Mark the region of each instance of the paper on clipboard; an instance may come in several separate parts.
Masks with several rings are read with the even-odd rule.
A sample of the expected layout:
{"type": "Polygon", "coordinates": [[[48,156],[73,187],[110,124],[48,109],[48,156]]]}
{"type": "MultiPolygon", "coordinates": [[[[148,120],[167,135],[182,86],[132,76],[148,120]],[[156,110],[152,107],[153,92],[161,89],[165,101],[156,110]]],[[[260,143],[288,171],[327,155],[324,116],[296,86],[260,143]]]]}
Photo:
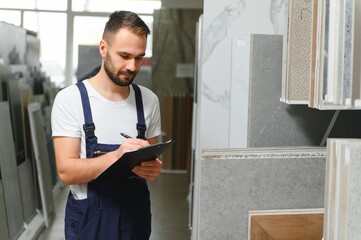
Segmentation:
{"type": "Polygon", "coordinates": [[[156,159],[174,143],[174,140],[170,140],[165,142],[155,144],[132,151],[124,153],[122,157],[120,158],[100,175],[102,177],[116,178],[120,176],[128,175],[132,174],[132,169],[136,166],[141,164],[142,162],[156,159]]]}

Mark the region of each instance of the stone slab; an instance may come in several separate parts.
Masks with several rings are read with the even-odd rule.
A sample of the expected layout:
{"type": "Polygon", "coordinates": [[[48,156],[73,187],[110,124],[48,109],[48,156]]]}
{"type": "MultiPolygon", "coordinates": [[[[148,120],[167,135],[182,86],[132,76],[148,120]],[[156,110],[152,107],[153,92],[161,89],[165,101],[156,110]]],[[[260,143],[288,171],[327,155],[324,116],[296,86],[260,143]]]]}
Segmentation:
{"type": "Polygon", "coordinates": [[[32,165],[30,159],[27,159],[22,163],[18,166],[19,180],[23,209],[24,221],[28,224],[31,220],[36,214],[36,189],[35,191],[36,183],[34,177],[34,175],[32,169],[32,165]]]}
{"type": "Polygon", "coordinates": [[[259,148],[204,150],[201,162],[201,172],[200,195],[199,239],[203,240],[207,239],[248,239],[248,211],[274,209],[289,209],[322,208],[324,200],[325,164],[325,148],[284,148],[259,148]]]}
{"type": "Polygon", "coordinates": [[[42,207],[44,217],[46,226],[50,226],[53,217],[55,212],[54,200],[52,190],[53,188],[49,158],[45,136],[44,127],[40,103],[34,103],[28,104],[28,108],[30,124],[32,141],[35,157],[36,167],[38,174],[38,180],[39,184],[42,207]]]}

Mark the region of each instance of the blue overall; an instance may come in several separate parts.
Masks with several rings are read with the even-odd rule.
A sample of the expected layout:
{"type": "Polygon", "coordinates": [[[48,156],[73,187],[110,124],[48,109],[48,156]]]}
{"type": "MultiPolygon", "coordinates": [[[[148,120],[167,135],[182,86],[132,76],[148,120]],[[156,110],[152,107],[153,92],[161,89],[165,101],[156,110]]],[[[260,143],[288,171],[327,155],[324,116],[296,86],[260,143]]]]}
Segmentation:
{"type": "MultiPolygon", "coordinates": [[[[151,231],[151,223],[150,198],[147,184],[145,180],[135,175],[122,176],[115,178],[101,176],[93,181],[88,183],[87,192],[87,199],[76,200],[70,191],[66,207],[65,220],[65,234],[67,240],[121,240],[142,240],[149,239],[151,231]]],[[[97,143],[97,138],[95,135],[95,126],[93,122],[89,100],[86,88],[82,82],[77,83],[81,96],[85,121],[83,126],[86,140],[86,152],[87,158],[97,157],[96,153],[107,152],[117,149],[120,145],[113,145],[97,143]]],[[[145,132],[146,128],[141,93],[139,87],[133,83],[136,100],[138,122],[136,126],[138,133],[137,138],[145,139],[145,132]]]]}

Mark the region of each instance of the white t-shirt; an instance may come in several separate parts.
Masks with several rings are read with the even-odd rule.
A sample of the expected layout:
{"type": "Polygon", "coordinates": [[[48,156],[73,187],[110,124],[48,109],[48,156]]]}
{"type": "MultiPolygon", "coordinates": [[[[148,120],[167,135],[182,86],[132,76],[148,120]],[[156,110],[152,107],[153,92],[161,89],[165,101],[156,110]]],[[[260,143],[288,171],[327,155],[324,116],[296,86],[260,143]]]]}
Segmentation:
{"type": "MultiPolygon", "coordinates": [[[[98,139],[98,143],[109,144],[121,144],[124,139],[120,134],[122,132],[134,137],[138,136],[136,127],[137,121],[137,114],[134,89],[130,86],[130,94],[127,99],[119,102],[112,102],[101,96],[85,79],[84,83],[87,90],[91,107],[92,116],[95,127],[95,134],[98,139]]],[[[60,91],[57,95],[54,101],[51,118],[52,132],[52,136],[61,136],[81,138],[80,158],[86,158],[85,137],[83,129],[84,119],[82,104],[79,90],[76,85],[71,85],[60,91]]],[[[144,87],[139,86],[142,94],[144,113],[147,129],[145,135],[146,138],[152,138],[160,135],[161,131],[161,123],[158,97],[150,90],[144,87]]],[[[70,187],[75,199],[83,199],[87,198],[87,184],[71,185],[70,187]]]]}

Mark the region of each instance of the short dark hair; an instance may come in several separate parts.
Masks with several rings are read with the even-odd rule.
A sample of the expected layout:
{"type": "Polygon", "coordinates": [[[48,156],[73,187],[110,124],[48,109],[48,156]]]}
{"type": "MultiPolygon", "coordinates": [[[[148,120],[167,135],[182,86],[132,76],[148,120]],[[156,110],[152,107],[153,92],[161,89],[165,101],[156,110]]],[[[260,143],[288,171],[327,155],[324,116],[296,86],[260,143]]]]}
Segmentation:
{"type": "Polygon", "coordinates": [[[127,28],[135,33],[146,36],[151,33],[148,27],[144,22],[136,13],[129,11],[114,11],[110,16],[105,26],[103,34],[103,39],[107,41],[110,41],[113,36],[117,33],[120,28],[127,28]]]}

